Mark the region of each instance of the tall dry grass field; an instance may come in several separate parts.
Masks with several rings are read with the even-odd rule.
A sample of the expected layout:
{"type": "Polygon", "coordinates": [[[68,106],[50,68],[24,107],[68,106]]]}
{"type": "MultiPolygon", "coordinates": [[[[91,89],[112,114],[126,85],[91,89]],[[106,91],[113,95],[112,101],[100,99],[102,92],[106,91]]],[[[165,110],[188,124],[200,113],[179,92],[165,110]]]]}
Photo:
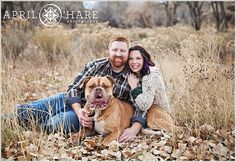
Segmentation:
{"type": "MultiPolygon", "coordinates": [[[[142,44],[151,54],[154,61],[161,71],[166,84],[168,94],[171,105],[173,111],[172,115],[177,123],[190,129],[195,129],[206,123],[214,127],[215,129],[234,126],[234,54],[235,50],[234,41],[234,29],[230,29],[228,33],[217,33],[213,27],[204,28],[198,32],[194,31],[191,27],[183,26],[149,28],[145,29],[141,28],[123,29],[112,28],[104,24],[79,25],[73,30],[60,26],[48,29],[39,27],[32,31],[28,28],[26,24],[21,27],[8,24],[3,28],[2,35],[2,70],[1,74],[2,78],[2,114],[8,114],[14,111],[16,104],[23,103],[50,96],[65,91],[69,85],[87,62],[100,57],[107,57],[107,46],[110,37],[114,35],[125,35],[129,37],[133,44],[142,44]]],[[[17,125],[17,123],[5,121],[1,123],[2,143],[2,149],[13,141],[22,141],[27,140],[29,135],[25,134],[22,128],[17,125]]],[[[39,147],[42,143],[36,140],[30,141],[39,147]]],[[[37,138],[43,139],[45,135],[38,133],[37,138]]],[[[28,144],[23,142],[21,148],[28,144]]],[[[17,23],[21,24],[20,19],[17,23]]]]}

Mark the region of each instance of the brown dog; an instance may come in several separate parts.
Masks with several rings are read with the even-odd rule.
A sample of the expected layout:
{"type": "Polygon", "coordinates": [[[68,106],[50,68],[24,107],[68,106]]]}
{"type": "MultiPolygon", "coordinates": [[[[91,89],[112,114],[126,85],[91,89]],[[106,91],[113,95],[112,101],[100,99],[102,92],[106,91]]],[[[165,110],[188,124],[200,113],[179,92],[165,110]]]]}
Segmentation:
{"type": "MultiPolygon", "coordinates": [[[[101,144],[107,145],[114,140],[118,140],[122,133],[124,129],[130,127],[130,119],[134,113],[132,106],[126,102],[120,100],[116,98],[112,95],[112,89],[115,82],[113,78],[109,76],[104,77],[88,77],[84,80],[83,85],[85,88],[85,96],[87,101],[85,105],[84,110],[90,113],[95,112],[94,119],[95,122],[94,129],[84,128],[78,133],[79,137],[75,136],[75,139],[80,139],[86,136],[94,135],[96,132],[103,135],[107,135],[101,144]]],[[[151,130],[163,130],[172,132],[178,129],[174,124],[173,119],[166,112],[156,105],[152,105],[150,109],[148,110],[147,115],[147,123],[148,129],[142,129],[141,133],[146,134],[152,134],[156,132],[151,130]]]]}
{"type": "MultiPolygon", "coordinates": [[[[85,92],[85,96],[87,101],[84,108],[88,112],[95,111],[94,120],[95,124],[93,129],[98,133],[103,135],[107,135],[101,144],[107,145],[114,140],[118,140],[124,129],[130,127],[130,119],[134,113],[132,106],[126,102],[118,99],[114,97],[112,92],[113,86],[115,82],[113,78],[109,76],[103,77],[88,77],[84,80],[85,92]]],[[[83,136],[91,135],[93,131],[88,128],[86,128],[79,133],[83,136]]]]}

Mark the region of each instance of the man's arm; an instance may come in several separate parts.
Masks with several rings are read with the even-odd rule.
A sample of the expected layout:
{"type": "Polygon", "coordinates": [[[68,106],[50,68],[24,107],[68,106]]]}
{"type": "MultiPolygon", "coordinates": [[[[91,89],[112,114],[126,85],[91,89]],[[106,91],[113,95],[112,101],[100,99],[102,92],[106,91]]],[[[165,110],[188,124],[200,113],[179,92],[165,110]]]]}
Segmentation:
{"type": "Polygon", "coordinates": [[[145,111],[141,110],[138,106],[134,101],[133,99],[132,101],[133,106],[135,110],[135,111],[134,115],[131,119],[132,124],[136,122],[138,122],[143,128],[146,124],[146,117],[147,111],[145,111]]]}
{"type": "Polygon", "coordinates": [[[132,141],[134,139],[141,129],[141,128],[145,126],[146,122],[146,111],[142,111],[142,110],[138,108],[137,104],[130,98],[129,97],[128,102],[132,103],[135,108],[135,113],[133,117],[131,118],[132,126],[129,128],[125,129],[119,139],[119,142],[123,142],[132,141]]]}
{"type": "Polygon", "coordinates": [[[67,105],[71,106],[75,103],[77,103],[81,104],[81,95],[83,90],[82,89],[83,80],[88,76],[94,75],[94,73],[96,69],[96,65],[94,61],[85,65],[84,69],[80,72],[74,80],[72,84],[68,86],[66,102],[67,105]]]}
{"type": "Polygon", "coordinates": [[[74,80],[74,82],[70,85],[69,86],[67,92],[66,99],[65,101],[67,105],[71,106],[74,111],[76,114],[81,124],[85,127],[93,128],[92,127],[92,119],[88,117],[88,114],[83,110],[81,106],[82,102],[82,98],[83,86],[82,88],[83,80],[88,76],[90,76],[94,74],[96,68],[96,64],[93,62],[89,62],[91,63],[86,64],[84,68],[74,80]]]}

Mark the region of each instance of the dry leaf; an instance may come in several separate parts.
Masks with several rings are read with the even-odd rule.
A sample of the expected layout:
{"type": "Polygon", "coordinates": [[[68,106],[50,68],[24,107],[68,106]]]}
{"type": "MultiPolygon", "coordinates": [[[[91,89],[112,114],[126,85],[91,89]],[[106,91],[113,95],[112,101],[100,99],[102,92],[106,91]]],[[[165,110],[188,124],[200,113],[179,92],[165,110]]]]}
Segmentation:
{"type": "Polygon", "coordinates": [[[104,149],[106,150],[102,150],[101,153],[103,155],[106,157],[108,157],[110,155],[116,157],[116,160],[120,160],[121,158],[121,152],[119,151],[120,152],[115,152],[110,150],[104,149]]]}
{"type": "Polygon", "coordinates": [[[183,154],[183,156],[187,157],[188,160],[190,160],[194,159],[194,157],[190,151],[188,150],[186,150],[183,154]]]}
{"type": "Polygon", "coordinates": [[[166,159],[170,157],[170,155],[164,151],[160,151],[160,156],[166,159]]]}
{"type": "Polygon", "coordinates": [[[202,131],[208,133],[208,132],[211,133],[215,131],[214,127],[208,124],[205,124],[201,126],[200,129],[202,131]]]}
{"type": "Polygon", "coordinates": [[[160,151],[158,150],[154,150],[153,153],[155,155],[159,155],[160,153],[160,151]]]}
{"type": "Polygon", "coordinates": [[[186,158],[188,157],[182,156],[178,159],[181,160],[186,161],[190,159],[186,158]]]}
{"type": "Polygon", "coordinates": [[[27,161],[30,160],[26,158],[28,157],[22,156],[18,156],[17,159],[19,161],[27,161]]]}
{"type": "Polygon", "coordinates": [[[229,145],[230,147],[234,147],[235,145],[235,138],[231,136],[229,136],[228,139],[229,145]]]}
{"type": "Polygon", "coordinates": [[[202,150],[200,151],[205,151],[209,149],[209,142],[206,140],[205,140],[199,144],[200,146],[198,147],[202,150]]]}
{"type": "Polygon", "coordinates": [[[121,145],[119,142],[114,140],[115,141],[112,141],[109,145],[109,149],[116,152],[119,151],[119,148],[121,145]]]}
{"type": "Polygon", "coordinates": [[[156,147],[164,146],[166,143],[166,141],[161,141],[155,144],[153,145],[156,147]]]}
{"type": "Polygon", "coordinates": [[[118,152],[110,151],[109,154],[117,158],[115,159],[117,160],[121,160],[121,152],[120,151],[118,152]]]}
{"type": "Polygon", "coordinates": [[[219,137],[219,135],[215,132],[211,134],[211,139],[215,141],[217,141],[219,137]]]}
{"type": "Polygon", "coordinates": [[[29,154],[34,157],[39,157],[41,156],[37,153],[34,153],[30,152],[29,154]]]}
{"type": "Polygon", "coordinates": [[[216,146],[216,142],[212,141],[214,140],[209,140],[208,145],[209,143],[209,146],[213,148],[214,147],[216,146]]]}
{"type": "Polygon", "coordinates": [[[147,146],[146,142],[141,142],[143,143],[138,144],[137,148],[140,150],[143,150],[148,149],[148,144],[147,146]]]}
{"type": "Polygon", "coordinates": [[[180,140],[181,139],[184,137],[184,132],[183,132],[179,134],[177,134],[177,136],[180,140]]]}
{"type": "Polygon", "coordinates": [[[221,143],[219,143],[213,148],[213,152],[217,154],[218,155],[222,156],[226,156],[229,150],[226,146],[225,148],[221,143]]]}
{"type": "Polygon", "coordinates": [[[220,132],[221,135],[225,135],[228,131],[228,129],[226,128],[222,128],[221,127],[220,132]]]}
{"type": "Polygon", "coordinates": [[[123,151],[122,152],[125,157],[125,158],[129,158],[135,153],[133,151],[125,150],[123,151]]]}
{"type": "Polygon", "coordinates": [[[182,152],[178,149],[174,149],[171,155],[171,157],[173,157],[177,159],[180,157],[181,153],[182,152]]]}
{"type": "Polygon", "coordinates": [[[26,147],[26,151],[29,153],[33,153],[38,151],[38,147],[36,145],[32,144],[30,144],[30,145],[26,147]]]}
{"type": "Polygon", "coordinates": [[[131,159],[138,159],[140,156],[142,159],[143,154],[144,156],[145,151],[137,151],[132,155],[131,159]]]}
{"type": "Polygon", "coordinates": [[[152,161],[157,160],[157,157],[152,154],[153,153],[148,152],[144,154],[143,155],[138,157],[139,160],[144,161],[152,161]]]}
{"type": "Polygon", "coordinates": [[[170,154],[172,151],[172,147],[170,146],[164,146],[163,150],[167,153],[170,154]]]}
{"type": "Polygon", "coordinates": [[[196,143],[195,141],[196,144],[202,143],[203,140],[201,139],[196,139],[196,143]]]}
{"type": "Polygon", "coordinates": [[[55,152],[54,149],[50,148],[46,148],[48,147],[44,148],[45,149],[41,152],[45,155],[48,156],[53,156],[55,152]]]}
{"type": "Polygon", "coordinates": [[[87,138],[84,142],[84,144],[89,150],[93,150],[96,145],[97,145],[96,141],[92,140],[87,140],[87,138]]]}
{"type": "Polygon", "coordinates": [[[82,157],[82,161],[88,161],[88,157],[82,157]]]}
{"type": "Polygon", "coordinates": [[[81,153],[85,155],[86,154],[89,152],[84,148],[82,147],[80,150],[81,153]]]}
{"type": "Polygon", "coordinates": [[[192,136],[188,138],[188,142],[191,144],[193,144],[194,141],[196,141],[196,138],[192,136]]]}
{"type": "Polygon", "coordinates": [[[187,144],[179,143],[178,142],[178,147],[181,152],[184,152],[186,150],[187,144]]]}

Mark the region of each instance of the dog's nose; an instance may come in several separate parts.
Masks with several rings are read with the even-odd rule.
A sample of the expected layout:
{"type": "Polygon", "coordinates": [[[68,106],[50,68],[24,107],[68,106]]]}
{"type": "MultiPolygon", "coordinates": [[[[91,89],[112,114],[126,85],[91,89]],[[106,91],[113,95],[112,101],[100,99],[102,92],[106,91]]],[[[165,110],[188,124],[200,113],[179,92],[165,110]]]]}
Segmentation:
{"type": "Polygon", "coordinates": [[[102,89],[98,87],[98,88],[95,89],[95,92],[100,93],[102,92],[102,89]]]}

